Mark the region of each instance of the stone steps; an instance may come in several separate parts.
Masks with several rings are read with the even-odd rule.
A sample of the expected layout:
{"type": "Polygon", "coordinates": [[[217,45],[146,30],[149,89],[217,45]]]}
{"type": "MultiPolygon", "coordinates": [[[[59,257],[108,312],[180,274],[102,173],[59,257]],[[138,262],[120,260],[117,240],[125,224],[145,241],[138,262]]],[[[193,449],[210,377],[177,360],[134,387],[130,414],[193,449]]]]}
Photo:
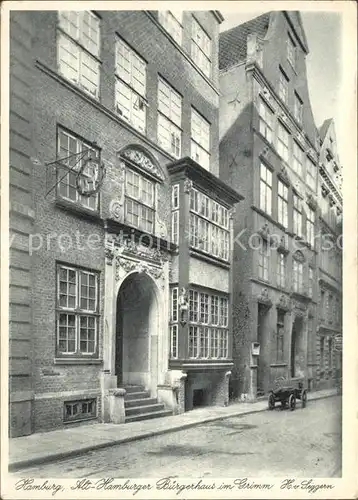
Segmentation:
{"type": "Polygon", "coordinates": [[[151,419],[158,418],[166,416],[170,416],[173,414],[171,410],[161,410],[163,411],[152,412],[129,416],[125,418],[125,422],[132,422],[151,419]]]}
{"type": "Polygon", "coordinates": [[[126,390],[126,394],[124,398],[125,414],[125,422],[131,422],[172,415],[172,410],[166,410],[165,405],[158,402],[157,398],[151,398],[149,393],[142,385],[127,385],[122,387],[126,390]]]}

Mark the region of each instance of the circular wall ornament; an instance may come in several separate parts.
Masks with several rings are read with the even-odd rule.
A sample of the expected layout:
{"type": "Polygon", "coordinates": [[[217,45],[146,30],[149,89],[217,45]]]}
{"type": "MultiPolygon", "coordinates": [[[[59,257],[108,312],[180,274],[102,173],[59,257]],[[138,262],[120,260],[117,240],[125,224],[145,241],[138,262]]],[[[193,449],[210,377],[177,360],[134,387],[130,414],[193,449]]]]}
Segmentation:
{"type": "Polygon", "coordinates": [[[76,186],[77,190],[82,196],[89,197],[97,193],[102,185],[104,179],[105,173],[105,168],[103,163],[97,158],[90,157],[83,161],[82,165],[77,174],[76,179],[76,186]]]}

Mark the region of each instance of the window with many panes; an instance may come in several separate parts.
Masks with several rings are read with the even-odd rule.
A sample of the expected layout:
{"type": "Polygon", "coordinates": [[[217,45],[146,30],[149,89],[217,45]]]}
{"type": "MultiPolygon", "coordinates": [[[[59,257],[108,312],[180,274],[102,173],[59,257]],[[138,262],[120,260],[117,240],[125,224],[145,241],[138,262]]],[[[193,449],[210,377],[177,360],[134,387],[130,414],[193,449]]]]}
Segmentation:
{"type": "Polygon", "coordinates": [[[288,224],[288,189],[287,185],[282,182],[283,181],[278,180],[278,222],[282,224],[283,226],[287,228],[288,224]]]}
{"type": "Polygon", "coordinates": [[[191,47],[191,57],[194,62],[203,72],[207,77],[211,77],[211,39],[202,28],[193,16],[192,19],[191,47]]]}
{"type": "MultiPolygon", "coordinates": [[[[83,166],[84,162],[90,158],[99,158],[100,154],[99,150],[79,137],[58,127],[57,134],[57,195],[66,200],[75,203],[88,209],[94,211],[98,210],[99,195],[96,193],[90,196],[85,196],[81,195],[77,188],[77,178],[79,169],[83,166]]],[[[82,171],[82,179],[83,183],[91,184],[92,178],[87,171],[85,167],[82,171]]]]}
{"type": "Polygon", "coordinates": [[[298,293],[302,293],[303,291],[303,263],[293,259],[293,290],[298,293]]]}
{"type": "Polygon", "coordinates": [[[289,158],[289,133],[285,127],[279,122],[278,125],[277,147],[277,150],[280,156],[287,162],[288,162],[289,158]]]}
{"type": "Polygon", "coordinates": [[[58,356],[89,357],[97,355],[98,330],[98,297],[99,277],[98,273],[87,270],[59,264],[57,268],[57,334],[56,351],[58,356]]]}
{"type": "Polygon", "coordinates": [[[272,173],[270,169],[264,164],[260,162],[260,184],[259,188],[260,202],[260,209],[264,211],[271,216],[272,210],[272,173]]]}
{"type": "Polygon", "coordinates": [[[172,211],[172,215],[171,238],[173,243],[178,244],[179,242],[179,184],[176,184],[172,186],[172,198],[171,203],[172,211]]]}
{"type": "Polygon", "coordinates": [[[121,39],[117,38],[115,49],[116,53],[115,70],[115,109],[117,114],[130,123],[137,129],[143,133],[146,131],[146,109],[147,105],[146,96],[146,62],[121,39]]]}
{"type": "Polygon", "coordinates": [[[282,287],[280,288],[285,288],[286,282],[286,257],[284,253],[279,252],[277,255],[277,286],[282,287]]]}
{"type": "Polygon", "coordinates": [[[165,29],[180,46],[182,42],[182,33],[183,29],[182,24],[183,11],[177,11],[175,10],[171,11],[158,11],[158,19],[160,23],[165,29]]]}
{"type": "Polygon", "coordinates": [[[303,172],[303,163],[304,153],[300,146],[295,142],[297,141],[293,141],[293,170],[300,176],[302,176],[303,172]]]}
{"type": "Polygon", "coordinates": [[[316,168],[314,163],[307,156],[306,167],[306,182],[309,187],[313,190],[315,190],[316,184],[316,168]]]}
{"type": "Polygon", "coordinates": [[[178,357],[178,332],[179,310],[179,294],[178,287],[172,287],[171,290],[171,299],[170,322],[170,326],[169,324],[170,332],[170,357],[174,359],[178,357]]]}
{"type": "Polygon", "coordinates": [[[258,277],[263,280],[268,281],[269,279],[269,269],[270,251],[270,247],[267,242],[266,240],[262,239],[261,238],[260,243],[258,250],[258,277]]]}
{"type": "Polygon", "coordinates": [[[279,77],[279,96],[284,103],[287,104],[288,100],[288,84],[289,80],[288,79],[281,69],[280,68],[279,77]]]}
{"type": "Polygon", "coordinates": [[[302,202],[301,198],[297,195],[293,193],[293,231],[297,236],[302,237],[302,218],[303,220],[302,211],[302,202]]]}
{"type": "Polygon", "coordinates": [[[296,47],[290,35],[288,35],[287,42],[287,47],[286,45],[287,51],[287,58],[293,68],[295,68],[296,60],[296,47]]]}
{"type": "Polygon", "coordinates": [[[92,96],[98,98],[99,94],[100,64],[98,59],[100,48],[100,22],[98,17],[90,11],[58,11],[59,27],[57,40],[58,46],[58,67],[59,71],[64,77],[77,85],[92,96]]]}
{"type": "Polygon", "coordinates": [[[270,109],[260,97],[259,102],[259,130],[262,135],[271,143],[273,139],[273,113],[270,109]]]}
{"type": "Polygon", "coordinates": [[[294,116],[296,120],[300,123],[302,123],[302,121],[303,115],[302,117],[303,109],[303,103],[301,99],[298,95],[299,94],[294,93],[294,116]]]}
{"type": "Polygon", "coordinates": [[[125,222],[148,233],[154,233],[155,199],[155,185],[153,181],[135,171],[128,168],[126,168],[125,182],[125,222]]]}
{"type": "Polygon", "coordinates": [[[191,113],[191,157],[204,168],[207,170],[210,170],[210,124],[198,113],[192,108],[191,113]]]}
{"type": "Polygon", "coordinates": [[[159,78],[158,85],[158,142],[161,147],[177,158],[179,158],[181,154],[181,129],[182,103],[182,97],[167,83],[163,79],[159,78]]]}
{"type": "Polygon", "coordinates": [[[277,311],[277,316],[276,339],[276,362],[278,363],[282,363],[284,359],[284,319],[285,315],[284,311],[278,310],[277,311]]]}
{"type": "Polygon", "coordinates": [[[191,289],[189,292],[189,325],[188,354],[189,358],[228,358],[228,298],[191,289]]]}
{"type": "Polygon", "coordinates": [[[189,236],[190,246],[216,257],[226,260],[229,259],[230,244],[229,239],[229,228],[228,209],[194,188],[190,191],[190,209],[189,236]]]}
{"type": "Polygon", "coordinates": [[[315,212],[311,208],[307,206],[306,213],[306,239],[309,244],[313,247],[314,245],[315,236],[314,232],[315,222],[315,212]]]}
{"type": "Polygon", "coordinates": [[[86,400],[74,401],[70,401],[64,402],[64,422],[71,422],[81,420],[85,420],[89,419],[96,418],[97,414],[96,407],[96,399],[84,399],[86,400]]]}

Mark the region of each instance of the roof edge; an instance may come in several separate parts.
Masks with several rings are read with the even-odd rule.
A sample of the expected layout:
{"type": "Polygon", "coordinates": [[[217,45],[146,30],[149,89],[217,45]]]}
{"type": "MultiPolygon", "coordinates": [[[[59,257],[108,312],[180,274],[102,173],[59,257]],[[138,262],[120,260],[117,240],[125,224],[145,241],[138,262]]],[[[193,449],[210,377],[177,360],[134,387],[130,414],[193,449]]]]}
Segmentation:
{"type": "Polygon", "coordinates": [[[217,20],[220,25],[225,19],[224,17],[219,10],[211,10],[211,12],[217,20]]]}

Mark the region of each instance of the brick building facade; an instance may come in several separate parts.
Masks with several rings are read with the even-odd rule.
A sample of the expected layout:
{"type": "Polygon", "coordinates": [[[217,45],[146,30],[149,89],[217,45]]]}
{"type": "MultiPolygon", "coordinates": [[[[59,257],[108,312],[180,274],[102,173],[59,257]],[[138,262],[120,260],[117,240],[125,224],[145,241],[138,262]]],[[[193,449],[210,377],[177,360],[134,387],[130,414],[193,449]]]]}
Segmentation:
{"type": "Polygon", "coordinates": [[[318,197],[319,217],[319,226],[321,246],[319,256],[319,313],[317,333],[317,379],[320,388],[333,387],[342,376],[342,280],[342,248],[343,244],[342,237],[343,204],[342,195],[342,168],[339,158],[334,123],[332,119],[327,119],[320,128],[320,156],[318,197]]]}
{"type": "Polygon", "coordinates": [[[299,12],[278,11],[265,14],[220,34],[219,49],[220,89],[220,178],[242,193],[245,198],[234,221],[233,326],[234,337],[233,352],[235,367],[233,371],[231,389],[232,397],[254,398],[267,392],[277,377],[306,377],[309,388],[314,386],[316,377],[316,339],[318,286],[317,201],[318,167],[320,147],[319,138],[311,110],[306,72],[307,42],[299,12]]]}
{"type": "Polygon", "coordinates": [[[181,412],[200,404],[227,404],[228,380],[232,363],[231,336],[231,260],[232,208],[243,198],[217,177],[219,173],[219,99],[218,44],[221,15],[218,11],[182,12],[123,11],[79,12],[33,11],[11,13],[10,28],[11,69],[10,98],[10,228],[13,237],[10,252],[10,435],[17,436],[87,421],[127,421],[129,416],[141,418],[135,400],[125,405],[125,415],[118,414],[118,403],[126,392],[120,389],[138,387],[146,416],[181,412]],[[78,184],[90,185],[87,167],[93,161],[104,165],[106,173],[100,190],[88,197],[81,194],[78,184]]]}

